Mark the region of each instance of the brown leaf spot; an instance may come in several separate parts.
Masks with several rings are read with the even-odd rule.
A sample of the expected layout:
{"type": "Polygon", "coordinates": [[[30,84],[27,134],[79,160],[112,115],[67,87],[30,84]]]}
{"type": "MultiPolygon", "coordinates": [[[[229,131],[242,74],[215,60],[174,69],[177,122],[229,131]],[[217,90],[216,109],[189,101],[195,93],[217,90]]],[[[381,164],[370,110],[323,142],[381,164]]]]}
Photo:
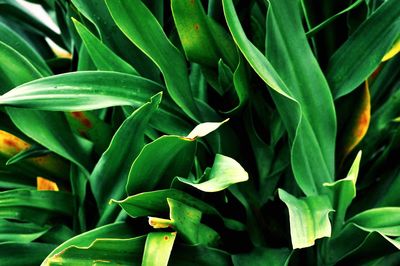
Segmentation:
{"type": "Polygon", "coordinates": [[[78,130],[79,134],[83,137],[88,139],[89,137],[85,131],[83,130],[78,130]]]}
{"type": "Polygon", "coordinates": [[[5,144],[9,146],[11,146],[17,148],[17,146],[15,142],[9,139],[5,139],[3,140],[4,144],[5,144]]]}
{"type": "Polygon", "coordinates": [[[164,240],[168,240],[170,238],[168,236],[164,236],[164,240]]]}
{"type": "Polygon", "coordinates": [[[195,23],[194,25],[194,29],[197,31],[198,31],[200,27],[199,24],[195,23]]]}
{"type": "Polygon", "coordinates": [[[83,112],[72,112],[71,115],[76,119],[83,125],[88,128],[92,128],[92,124],[90,120],[87,118],[83,112]]]}

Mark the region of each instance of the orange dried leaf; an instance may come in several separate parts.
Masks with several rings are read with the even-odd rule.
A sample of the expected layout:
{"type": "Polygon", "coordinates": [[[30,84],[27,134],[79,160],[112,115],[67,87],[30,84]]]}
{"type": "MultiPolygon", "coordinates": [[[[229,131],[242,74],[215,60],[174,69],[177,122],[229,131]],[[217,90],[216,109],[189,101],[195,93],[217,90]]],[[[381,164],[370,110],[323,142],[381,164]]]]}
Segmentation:
{"type": "Polygon", "coordinates": [[[44,190],[55,191],[59,191],[59,189],[56,183],[47,179],[46,179],[42,177],[37,177],[37,190],[44,190]]]}
{"type": "Polygon", "coordinates": [[[369,89],[368,81],[366,81],[364,86],[362,90],[361,97],[359,103],[355,108],[353,117],[350,123],[347,128],[348,135],[347,136],[342,147],[342,159],[344,160],[351,151],[359,144],[366,134],[369,127],[371,115],[371,103],[369,89]]]}
{"type": "Polygon", "coordinates": [[[0,130],[0,153],[4,155],[3,156],[7,157],[11,157],[20,152],[30,147],[30,144],[29,144],[21,139],[5,131],[0,130]]]}

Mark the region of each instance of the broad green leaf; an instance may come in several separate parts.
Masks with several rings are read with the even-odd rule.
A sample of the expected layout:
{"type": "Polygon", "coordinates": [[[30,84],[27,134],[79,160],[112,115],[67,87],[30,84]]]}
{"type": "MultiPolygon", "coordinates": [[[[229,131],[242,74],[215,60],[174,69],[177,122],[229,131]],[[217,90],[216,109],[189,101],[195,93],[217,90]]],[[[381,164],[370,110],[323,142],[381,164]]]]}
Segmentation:
{"type": "Polygon", "coordinates": [[[186,55],[189,60],[208,67],[216,68],[218,63],[221,58],[229,64],[233,69],[237,64],[237,54],[235,46],[231,38],[220,25],[211,18],[207,16],[203,8],[201,1],[197,0],[191,1],[186,1],[172,0],[171,5],[172,13],[179,36],[186,55]],[[203,48],[207,46],[207,50],[203,48]]]}
{"type": "MultiPolygon", "coordinates": [[[[102,71],[82,71],[57,75],[50,77],[40,79],[24,84],[12,90],[0,97],[0,105],[10,105],[18,107],[55,111],[82,111],[98,109],[112,106],[127,105],[138,107],[147,102],[148,99],[159,92],[165,89],[158,84],[142,77],[122,73],[102,71]]],[[[159,117],[152,122],[156,128],[162,131],[170,132],[171,125],[182,129],[188,127],[188,123],[181,118],[168,98],[164,97],[164,99],[157,114],[159,117]]]]}
{"type": "MultiPolygon", "coordinates": [[[[72,161],[82,167],[88,166],[87,159],[87,151],[72,133],[66,120],[63,114],[54,112],[43,112],[31,110],[24,110],[12,108],[7,108],[7,112],[15,125],[28,136],[52,151],[72,161]]],[[[35,69],[29,61],[12,48],[0,42],[0,57],[5,58],[5,62],[14,62],[0,65],[0,79],[3,83],[1,84],[0,91],[3,93],[12,88],[21,84],[41,77],[40,73],[35,69]]]]}
{"type": "Polygon", "coordinates": [[[334,98],[338,98],[349,93],[359,86],[377,67],[386,53],[392,46],[399,37],[400,27],[400,10],[396,0],[387,0],[365,21],[361,25],[335,53],[330,60],[327,72],[327,78],[331,87],[334,98]]]}
{"type": "Polygon", "coordinates": [[[304,198],[298,199],[281,189],[278,189],[279,197],[286,205],[289,211],[290,227],[290,231],[293,249],[310,247],[314,245],[316,239],[331,236],[331,226],[328,215],[332,211],[331,204],[328,197],[326,195],[310,196],[304,198]]]}
{"type": "Polygon", "coordinates": [[[118,26],[134,44],[153,60],[155,64],[159,67],[164,76],[167,89],[171,97],[184,112],[190,117],[198,122],[202,120],[202,116],[198,108],[191,91],[186,64],[184,57],[169,40],[156,19],[147,8],[142,1],[138,0],[125,1],[117,0],[105,0],[113,18],[118,26]]]}
{"type": "Polygon", "coordinates": [[[260,266],[267,265],[276,266],[280,266],[284,265],[287,266],[292,253],[289,249],[285,248],[277,249],[268,248],[256,247],[251,252],[232,255],[233,266],[244,266],[249,265],[260,266]]]}
{"type": "Polygon", "coordinates": [[[39,243],[33,242],[35,243],[0,243],[1,262],[3,265],[24,266],[35,266],[40,265],[41,262],[45,257],[55,246],[54,244],[39,243]]]}
{"type": "Polygon", "coordinates": [[[25,189],[17,189],[0,192],[0,218],[11,219],[15,219],[21,221],[30,221],[39,224],[44,224],[51,219],[72,216],[73,212],[73,203],[74,199],[70,193],[58,191],[41,191],[25,189]]]}
{"type": "Polygon", "coordinates": [[[28,148],[19,152],[9,159],[7,160],[6,165],[10,165],[18,162],[25,159],[33,158],[47,155],[48,154],[52,152],[49,150],[39,146],[33,146],[33,145],[28,148]]]}
{"type": "Polygon", "coordinates": [[[13,47],[38,69],[40,73],[44,76],[50,75],[52,72],[44,61],[42,57],[22,38],[16,33],[4,24],[0,22],[0,41],[12,47],[13,47]]]}
{"type": "Polygon", "coordinates": [[[171,225],[178,233],[183,239],[193,245],[200,244],[211,246],[215,246],[220,237],[216,231],[206,225],[201,224],[202,212],[195,208],[189,206],[183,203],[173,199],[168,198],[167,200],[169,207],[170,211],[170,215],[171,225]]]}
{"type": "Polygon", "coordinates": [[[167,203],[167,198],[173,199],[195,208],[207,215],[213,215],[221,218],[227,227],[234,230],[243,230],[244,226],[240,222],[225,218],[212,206],[184,192],[174,189],[167,189],[141,193],[128,197],[121,201],[111,201],[118,204],[133,218],[148,216],[155,216],[169,211],[169,207],[167,203]]]}
{"type": "Polygon", "coordinates": [[[224,0],[223,3],[225,16],[231,32],[239,48],[247,60],[256,72],[272,89],[271,94],[287,129],[292,143],[292,150],[291,159],[292,167],[297,183],[306,195],[314,195],[324,190],[321,183],[333,181],[334,154],[336,130],[335,113],[328,85],[308,45],[298,12],[294,1],[272,1],[269,7],[268,24],[270,28],[267,40],[267,54],[271,62],[266,59],[262,54],[247,38],[240,23],[231,0],[224,0]],[[321,116],[324,116],[324,123],[321,123],[321,116]],[[280,34],[285,31],[285,35],[280,34]]]}
{"type": "Polygon", "coordinates": [[[90,56],[86,47],[87,46],[81,45],[80,50],[79,48],[79,53],[78,57],[79,57],[77,69],[79,71],[90,71],[97,70],[96,66],[90,56]]]}
{"type": "Polygon", "coordinates": [[[35,33],[40,36],[45,36],[49,38],[62,48],[65,48],[65,46],[60,35],[59,35],[51,29],[44,23],[30,13],[25,9],[16,1],[0,1],[0,16],[5,19],[5,23],[12,22],[9,24],[13,24],[20,28],[27,30],[29,32],[35,33]]]}
{"type": "Polygon", "coordinates": [[[167,200],[169,207],[170,211],[169,215],[170,219],[166,219],[153,217],[149,217],[149,223],[152,227],[156,229],[161,228],[171,228],[177,231],[180,236],[187,242],[194,245],[199,244],[203,244],[208,246],[212,246],[216,245],[220,237],[216,231],[206,225],[201,223],[202,216],[202,212],[197,209],[176,200],[168,198],[167,200]]]}
{"type": "Polygon", "coordinates": [[[99,70],[106,71],[113,71],[125,73],[134,75],[138,75],[138,73],[132,66],[127,63],[106,46],[82,24],[73,18],[74,24],[88,51],[93,61],[99,70]]]}
{"type": "Polygon", "coordinates": [[[399,239],[392,239],[376,231],[367,232],[358,226],[352,223],[350,223],[336,236],[327,240],[326,248],[323,250],[322,254],[325,259],[325,263],[332,265],[336,264],[339,261],[343,265],[348,265],[359,264],[394,252],[398,252],[400,248],[400,243],[399,239]]]}
{"type": "Polygon", "coordinates": [[[359,170],[361,158],[361,151],[360,151],[354,161],[348,173],[346,178],[337,181],[332,183],[325,183],[324,186],[327,186],[331,192],[332,202],[333,209],[335,210],[333,222],[333,232],[336,233],[343,227],[345,220],[346,212],[352,201],[356,195],[356,182],[359,170]]]}
{"type": "Polygon", "coordinates": [[[77,9],[91,22],[94,24],[100,36],[101,41],[115,53],[123,59],[134,66],[135,69],[144,77],[150,78],[155,81],[159,81],[159,72],[154,64],[147,57],[147,56],[131,43],[127,37],[120,31],[112,18],[104,0],[73,0],[72,2],[77,9]]]}
{"type": "Polygon", "coordinates": [[[52,251],[51,251],[41,265],[49,265],[49,260],[67,248],[73,246],[88,246],[97,239],[112,238],[124,238],[134,235],[134,228],[130,225],[128,225],[122,222],[111,224],[94,229],[81,234],[69,239],[57,247],[52,251]]]}
{"type": "Polygon", "coordinates": [[[147,235],[143,256],[142,263],[143,266],[167,266],[176,236],[175,232],[169,233],[171,232],[152,232],[147,235]]]}
{"type": "Polygon", "coordinates": [[[363,230],[370,232],[378,232],[384,235],[389,236],[400,236],[400,208],[396,207],[385,207],[379,208],[369,209],[350,218],[346,223],[353,223],[363,230]]]}
{"type": "Polygon", "coordinates": [[[191,139],[177,136],[163,136],[144,146],[142,150],[133,163],[129,173],[126,189],[129,196],[138,193],[152,190],[158,187],[169,187],[172,180],[175,176],[187,176],[191,169],[194,159],[196,148],[196,141],[191,139]]]}
{"type": "Polygon", "coordinates": [[[59,253],[47,258],[45,262],[42,263],[43,266],[48,265],[69,265],[73,266],[78,265],[92,265],[100,263],[105,264],[103,263],[118,265],[139,265],[141,260],[146,238],[144,235],[140,237],[125,239],[97,239],[95,240],[87,246],[78,246],[76,245],[67,247],[59,253]]]}
{"type": "Polygon", "coordinates": [[[137,76],[114,72],[100,71],[81,71],[70,73],[57,75],[40,79],[26,83],[6,93],[0,97],[0,103],[4,105],[54,111],[83,111],[121,105],[129,105],[140,106],[155,94],[163,90],[161,86],[156,83],[144,78],[137,76]]]}
{"type": "Polygon", "coordinates": [[[75,163],[83,169],[90,169],[89,162],[90,146],[73,135],[65,117],[62,113],[56,112],[49,112],[12,108],[7,108],[7,111],[13,122],[22,131],[27,135],[50,150],[75,163]]]}
{"type": "Polygon", "coordinates": [[[32,223],[22,223],[12,222],[5,219],[0,219],[0,242],[10,242],[27,243],[31,242],[45,234],[50,228],[49,226],[40,226],[36,224],[32,223]]]}
{"type": "Polygon", "coordinates": [[[147,103],[131,114],[122,124],[115,134],[108,148],[103,154],[97,163],[89,178],[93,194],[96,200],[101,217],[100,225],[109,222],[112,217],[117,215],[116,205],[108,205],[109,199],[121,199],[125,194],[125,187],[130,169],[132,164],[144,145],[144,138],[146,129],[149,125],[149,121],[152,115],[158,107],[161,101],[161,94],[158,94],[152,98],[151,102],[147,103]]]}
{"type": "Polygon", "coordinates": [[[218,215],[218,211],[213,207],[198,199],[182,191],[174,189],[167,189],[163,190],[158,190],[147,192],[142,193],[127,197],[127,198],[121,201],[113,201],[121,206],[128,214],[134,218],[146,216],[154,216],[163,213],[168,212],[169,208],[167,202],[167,198],[174,199],[183,203],[187,205],[198,209],[203,213],[213,215],[218,215]]]}
{"type": "Polygon", "coordinates": [[[238,162],[231,158],[223,155],[217,154],[215,158],[214,163],[210,171],[204,174],[204,177],[200,178],[200,180],[194,180],[183,178],[178,177],[178,180],[184,183],[192,186],[202,191],[207,192],[215,192],[223,190],[234,184],[241,182],[244,182],[248,180],[248,174],[238,162]]]}
{"type": "Polygon", "coordinates": [[[0,93],[5,93],[10,89],[18,85],[41,77],[40,72],[24,57],[18,52],[10,46],[0,40],[0,54],[3,63],[0,66],[0,79],[2,83],[0,87],[0,93]],[[15,74],[18,73],[18,75],[15,74]]]}
{"type": "Polygon", "coordinates": [[[171,8],[175,24],[183,47],[187,58],[191,61],[210,67],[216,67],[219,59],[221,58],[218,47],[213,38],[212,33],[208,27],[207,18],[201,2],[197,0],[190,1],[171,0],[171,8]],[[207,46],[207,50],[203,48],[207,46]]]}

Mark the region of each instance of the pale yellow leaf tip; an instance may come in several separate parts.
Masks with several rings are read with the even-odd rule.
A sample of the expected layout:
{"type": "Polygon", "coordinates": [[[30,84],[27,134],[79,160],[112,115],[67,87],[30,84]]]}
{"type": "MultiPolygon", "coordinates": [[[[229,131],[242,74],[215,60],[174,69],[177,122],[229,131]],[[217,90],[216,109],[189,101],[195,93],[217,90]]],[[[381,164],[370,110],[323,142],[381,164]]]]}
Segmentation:
{"type": "Polygon", "coordinates": [[[229,121],[229,118],[228,118],[221,122],[208,122],[202,123],[198,125],[190,132],[186,138],[190,139],[194,139],[199,137],[203,137],[218,129],[219,127],[228,121],[229,121]]]}
{"type": "Polygon", "coordinates": [[[392,47],[384,56],[382,59],[382,62],[384,62],[392,58],[400,52],[400,39],[398,39],[392,47]]]}

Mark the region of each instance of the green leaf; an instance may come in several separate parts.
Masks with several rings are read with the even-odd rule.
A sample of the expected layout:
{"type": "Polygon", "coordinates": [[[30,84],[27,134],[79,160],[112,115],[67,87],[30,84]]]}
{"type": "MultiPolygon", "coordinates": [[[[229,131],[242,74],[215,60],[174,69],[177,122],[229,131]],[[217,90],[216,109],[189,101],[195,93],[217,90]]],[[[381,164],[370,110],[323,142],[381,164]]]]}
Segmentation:
{"type": "Polygon", "coordinates": [[[115,205],[108,205],[109,199],[121,199],[125,193],[125,186],[132,163],[141,150],[144,145],[144,137],[146,129],[149,125],[149,121],[152,115],[158,107],[161,101],[161,94],[158,94],[152,98],[151,102],[147,103],[131,114],[122,124],[115,134],[108,148],[103,154],[97,163],[89,179],[92,191],[97,203],[101,218],[100,225],[109,222],[112,217],[117,215],[115,205]]]}
{"type": "Polygon", "coordinates": [[[216,231],[206,225],[201,223],[202,213],[197,208],[191,207],[183,203],[173,199],[168,198],[167,201],[169,206],[170,212],[171,227],[178,231],[180,236],[191,244],[203,244],[208,246],[212,246],[216,245],[220,237],[216,231]]]}
{"type": "Polygon", "coordinates": [[[113,19],[108,9],[104,0],[99,1],[97,0],[73,0],[72,2],[74,5],[88,20],[94,24],[100,35],[100,38],[104,44],[124,60],[131,64],[143,76],[155,81],[159,81],[159,72],[154,64],[149,60],[145,54],[132,44],[118,28],[113,19]]]}
{"type": "Polygon", "coordinates": [[[224,218],[214,207],[184,192],[174,189],[167,189],[141,193],[126,198],[125,200],[119,201],[112,200],[112,202],[119,204],[130,216],[134,218],[146,216],[155,216],[169,211],[169,207],[167,203],[167,198],[173,199],[183,203],[188,206],[196,208],[204,214],[220,217],[228,228],[235,230],[243,230],[244,226],[236,221],[224,218]]]}
{"type": "Polygon", "coordinates": [[[385,54],[392,46],[399,37],[400,27],[400,11],[396,0],[387,0],[366,20],[360,26],[350,37],[334,54],[330,59],[328,69],[326,74],[335,99],[348,94],[356,88],[371,75],[381,61],[385,54]]]}
{"type": "Polygon", "coordinates": [[[39,224],[44,224],[51,219],[72,216],[73,212],[73,198],[70,193],[59,191],[41,191],[25,189],[17,189],[0,192],[0,218],[11,219],[15,219],[21,221],[30,221],[39,224]]]}
{"type": "Polygon", "coordinates": [[[248,174],[237,161],[229,157],[217,154],[215,158],[214,163],[212,167],[209,172],[204,174],[204,179],[203,177],[199,180],[192,180],[178,177],[178,180],[184,183],[192,186],[202,191],[207,192],[215,192],[223,190],[236,183],[243,182],[248,180],[248,174]]]}
{"type": "Polygon", "coordinates": [[[126,189],[129,196],[141,192],[150,191],[157,187],[169,187],[172,180],[175,176],[188,176],[193,163],[196,149],[196,141],[190,139],[177,136],[163,136],[144,146],[144,147],[133,163],[129,173],[126,189]]]}
{"type": "Polygon", "coordinates": [[[48,255],[44,261],[42,265],[47,265],[50,258],[54,257],[63,250],[71,246],[87,246],[91,244],[95,239],[102,238],[121,238],[128,237],[134,234],[134,228],[130,225],[128,225],[122,222],[116,222],[118,223],[110,224],[105,226],[99,227],[81,234],[69,239],[57,247],[52,251],[48,255]]]}
{"type": "Polygon", "coordinates": [[[369,209],[350,218],[346,223],[353,223],[363,230],[369,232],[378,232],[384,235],[391,236],[400,236],[400,207],[385,207],[379,208],[369,209]]]}
{"type": "Polygon", "coordinates": [[[49,150],[39,146],[35,146],[33,145],[27,149],[20,152],[13,156],[9,159],[7,160],[6,165],[10,165],[26,159],[38,157],[46,155],[52,152],[49,150]]]}
{"type": "Polygon", "coordinates": [[[138,72],[130,65],[122,59],[104,44],[94,35],[82,24],[76,20],[72,19],[78,32],[84,43],[94,63],[99,70],[106,71],[113,71],[125,73],[134,75],[138,75],[138,72]]]}
{"type": "Polygon", "coordinates": [[[221,58],[218,47],[214,41],[212,33],[208,27],[207,18],[201,2],[197,0],[190,1],[171,0],[171,8],[176,28],[177,28],[178,34],[186,55],[189,60],[210,67],[216,67],[219,59],[221,58]],[[207,50],[203,48],[207,46],[207,50]]]}
{"type": "Polygon", "coordinates": [[[36,224],[32,223],[28,223],[12,222],[5,219],[0,219],[0,242],[10,242],[27,243],[31,242],[45,234],[51,228],[48,226],[40,226],[36,224]]]}
{"type": "Polygon", "coordinates": [[[27,42],[16,33],[7,26],[0,22],[0,41],[15,49],[35,66],[36,69],[44,76],[50,75],[52,73],[51,71],[43,59],[27,42]]]}
{"type": "Polygon", "coordinates": [[[174,189],[167,189],[163,190],[158,190],[147,192],[142,193],[127,197],[127,198],[121,201],[113,201],[121,206],[128,214],[134,218],[146,216],[154,216],[163,213],[168,212],[169,208],[167,202],[167,198],[174,199],[183,203],[189,206],[194,207],[204,213],[214,215],[218,214],[218,212],[215,208],[192,196],[184,192],[174,189]]]}
{"type": "Polygon", "coordinates": [[[356,195],[356,182],[359,170],[361,158],[361,151],[360,151],[354,161],[348,173],[346,178],[337,181],[332,183],[325,183],[324,186],[328,187],[331,192],[332,202],[333,209],[335,210],[334,216],[333,227],[333,232],[336,233],[344,224],[346,212],[352,201],[356,195]]]}
{"type": "Polygon", "coordinates": [[[399,239],[392,239],[376,231],[370,232],[365,231],[354,223],[350,223],[344,227],[342,231],[336,236],[327,240],[327,245],[323,253],[322,253],[325,258],[326,263],[332,265],[340,261],[342,265],[346,265],[359,264],[366,261],[384,256],[394,252],[398,252],[400,245],[399,239]]]}
{"type": "Polygon", "coordinates": [[[144,251],[142,262],[142,266],[167,266],[174,242],[176,237],[176,233],[172,232],[173,233],[167,232],[152,232],[147,235],[144,251]]]}
{"type": "MultiPolygon", "coordinates": [[[[22,85],[12,90],[0,97],[0,105],[10,105],[18,107],[55,111],[82,111],[98,109],[113,106],[130,106],[138,107],[147,102],[148,99],[159,92],[165,89],[158,84],[142,77],[122,73],[102,71],[80,71],[71,73],[62,74],[36,80],[22,85]]],[[[164,97],[163,103],[161,105],[156,117],[152,122],[157,129],[161,129],[164,132],[171,132],[172,128],[176,127],[182,130],[182,128],[188,128],[188,123],[181,118],[175,107],[169,98],[164,97]]]]}
{"type": "Polygon", "coordinates": [[[190,87],[189,79],[185,60],[181,53],[172,44],[167,37],[156,19],[147,8],[142,1],[138,0],[127,1],[115,0],[105,0],[113,18],[118,26],[134,44],[153,60],[163,73],[167,89],[171,97],[186,114],[197,122],[202,120],[202,116],[193,97],[190,87]]]}
{"type": "Polygon", "coordinates": [[[47,258],[45,262],[41,265],[72,265],[70,266],[79,265],[91,265],[100,263],[104,263],[118,265],[139,265],[141,260],[146,237],[142,236],[140,237],[125,239],[97,239],[95,240],[87,246],[76,245],[67,247],[59,253],[47,258]]]}
{"type": "MultiPolygon", "coordinates": [[[[5,22],[9,23],[16,26],[21,30],[25,29],[30,33],[27,38],[30,39],[32,37],[31,42],[36,39],[36,40],[40,39],[37,37],[45,36],[49,38],[62,48],[66,48],[60,35],[56,33],[51,29],[44,23],[30,13],[17,2],[15,1],[10,1],[6,0],[0,2],[0,16],[5,19],[5,22]],[[36,37],[33,39],[31,33],[35,33],[36,37]]],[[[43,37],[43,43],[45,43],[43,37]]]]}
{"type": "Polygon", "coordinates": [[[129,105],[140,106],[155,94],[163,90],[161,86],[147,79],[140,77],[116,72],[98,71],[82,71],[58,75],[40,79],[24,84],[8,92],[0,97],[0,103],[4,105],[54,111],[83,111],[121,105],[129,105]]]}
{"type": "Polygon", "coordinates": [[[36,79],[41,77],[41,75],[37,69],[24,57],[18,52],[10,46],[0,40],[0,54],[3,63],[0,66],[0,79],[2,83],[0,86],[0,93],[5,93],[10,89],[20,84],[31,80],[36,79]],[[18,75],[15,74],[18,73],[18,75]]]}
{"type": "Polygon", "coordinates": [[[293,249],[310,247],[314,245],[316,239],[331,236],[331,226],[328,215],[332,210],[329,199],[326,195],[314,196],[309,196],[304,198],[298,199],[281,189],[278,190],[280,199],[286,204],[289,211],[290,225],[290,231],[293,249]]]}
{"type": "MultiPolygon", "coordinates": [[[[81,167],[88,166],[87,159],[87,151],[72,133],[66,120],[63,114],[52,112],[42,112],[31,110],[22,110],[11,108],[7,108],[7,112],[15,125],[25,134],[50,150],[72,161],[81,167]]],[[[4,58],[6,62],[14,62],[0,65],[0,80],[3,82],[0,88],[0,92],[5,92],[9,89],[24,83],[42,77],[37,69],[20,54],[12,48],[0,42],[0,57],[4,58]]]]}
{"type": "Polygon", "coordinates": [[[224,12],[230,30],[239,48],[247,60],[256,72],[272,90],[271,94],[279,112],[288,131],[292,144],[291,162],[294,175],[298,184],[306,195],[313,195],[323,192],[323,183],[332,181],[334,174],[334,156],[336,129],[335,113],[332,99],[328,85],[309,47],[302,25],[299,12],[295,1],[271,1],[268,11],[268,22],[269,28],[267,42],[267,54],[270,62],[262,54],[247,38],[240,23],[231,0],[223,0],[224,12]],[[321,124],[321,117],[325,118],[321,124]]]}
{"type": "Polygon", "coordinates": [[[24,266],[36,266],[40,264],[44,258],[56,245],[44,243],[39,243],[33,242],[35,243],[0,243],[1,262],[3,265],[24,266]]]}
{"type": "Polygon", "coordinates": [[[237,64],[237,53],[236,48],[232,39],[221,26],[210,17],[207,16],[202,5],[201,1],[197,0],[191,1],[186,1],[172,0],[171,5],[172,13],[177,30],[184,50],[186,55],[189,60],[200,64],[207,67],[216,68],[220,58],[227,62],[230,67],[234,68],[237,64]],[[203,48],[207,46],[207,50],[203,48]]]}

